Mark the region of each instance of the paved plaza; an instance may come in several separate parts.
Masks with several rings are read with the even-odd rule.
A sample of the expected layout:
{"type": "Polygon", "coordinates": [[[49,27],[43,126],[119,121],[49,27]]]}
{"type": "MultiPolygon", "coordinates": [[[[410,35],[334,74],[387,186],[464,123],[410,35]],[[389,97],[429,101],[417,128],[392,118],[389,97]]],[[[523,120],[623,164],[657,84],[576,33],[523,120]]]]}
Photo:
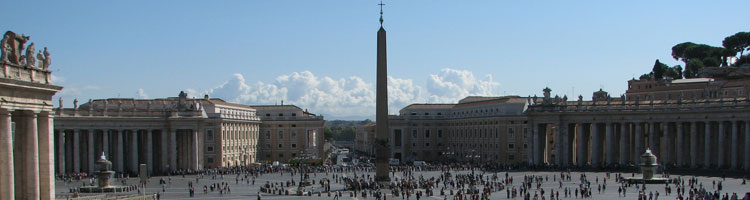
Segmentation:
{"type": "MultiPolygon", "coordinates": [[[[196,181],[196,175],[176,176],[171,176],[171,184],[166,184],[164,191],[158,180],[162,178],[168,181],[170,177],[152,177],[147,185],[146,194],[151,195],[160,191],[161,199],[257,199],[257,195],[261,185],[267,182],[284,182],[293,179],[299,182],[299,174],[292,177],[290,173],[272,173],[259,176],[254,185],[245,181],[236,181],[236,175],[225,175],[223,179],[218,175],[214,180],[212,176],[206,176],[196,181]],[[203,186],[223,182],[228,183],[232,193],[226,194],[220,194],[216,191],[212,192],[209,190],[208,194],[203,194],[203,186]],[[191,180],[196,188],[195,197],[190,198],[188,190],[188,184],[191,180]]],[[[607,199],[611,198],[624,199],[636,199],[638,191],[633,187],[628,187],[626,197],[618,196],[618,184],[613,181],[616,174],[610,174],[610,178],[604,183],[605,172],[586,172],[588,179],[592,184],[592,199],[607,199]],[[597,177],[602,185],[606,184],[606,189],[598,193],[596,181],[597,177]]],[[[750,190],[750,185],[742,185],[742,179],[698,176],[697,179],[711,192],[716,187],[711,183],[723,181],[722,194],[729,193],[737,193],[741,197],[750,190]]],[[[509,176],[513,177],[514,182],[505,188],[518,188],[523,180],[524,175],[537,175],[549,180],[543,182],[542,187],[546,192],[547,200],[550,189],[558,192],[559,182],[552,179],[559,179],[559,172],[510,172],[509,176]]],[[[320,198],[315,194],[311,197],[302,197],[291,195],[280,195],[262,194],[262,199],[333,199],[333,193],[330,197],[324,192],[320,198]]],[[[660,194],[659,199],[676,199],[674,187],[672,195],[666,197],[665,186],[661,184],[647,185],[646,193],[652,192],[660,194]]],[[[70,194],[68,189],[81,186],[85,181],[74,181],[68,184],[57,180],[56,185],[58,195],[70,194]]],[[[562,188],[578,189],[581,172],[571,172],[571,181],[564,181],[562,188]]],[[[440,177],[440,171],[419,171],[414,173],[416,177],[422,176],[426,178],[435,177],[440,177]]],[[[333,179],[333,173],[310,174],[310,178],[317,181],[323,178],[333,179]]],[[[505,189],[493,193],[490,199],[507,199],[505,189]]],[[[342,184],[331,181],[331,190],[335,191],[345,188],[342,184]]],[[[435,196],[423,198],[430,199],[443,199],[445,196],[440,196],[440,189],[435,189],[435,196]]],[[[356,199],[349,196],[349,192],[343,192],[343,199],[356,199]]],[[[354,172],[348,173],[335,173],[349,177],[354,177],[354,172]]],[[[471,171],[459,171],[452,174],[467,174],[471,171]]],[[[135,184],[137,179],[131,178],[127,184],[135,184]]],[[[689,176],[678,176],[674,175],[670,178],[680,177],[687,180],[689,176]]],[[[503,178],[506,173],[497,173],[498,177],[503,178]]],[[[401,178],[401,172],[396,172],[396,178],[401,178]]],[[[447,195],[446,199],[453,199],[452,195],[447,195]]],[[[492,176],[492,173],[485,173],[485,176],[492,176]]],[[[370,176],[374,176],[374,172],[368,172],[370,176]]],[[[629,173],[622,176],[631,177],[629,173]]],[[[561,190],[560,195],[562,200],[563,194],[561,190]]],[[[119,181],[112,184],[122,184],[119,181]]],[[[410,199],[416,199],[413,194],[410,199]]],[[[388,198],[395,198],[389,194],[388,198]]],[[[357,199],[364,199],[358,195],[357,199]]],[[[368,199],[375,199],[368,195],[368,199]]],[[[362,172],[356,173],[361,176],[362,172]]],[[[401,199],[401,196],[394,199],[401,199]]],[[[438,188],[442,187],[441,183],[438,188]]],[[[313,190],[318,191],[315,187],[313,190]]],[[[523,199],[519,197],[515,199],[523,199]]]]}

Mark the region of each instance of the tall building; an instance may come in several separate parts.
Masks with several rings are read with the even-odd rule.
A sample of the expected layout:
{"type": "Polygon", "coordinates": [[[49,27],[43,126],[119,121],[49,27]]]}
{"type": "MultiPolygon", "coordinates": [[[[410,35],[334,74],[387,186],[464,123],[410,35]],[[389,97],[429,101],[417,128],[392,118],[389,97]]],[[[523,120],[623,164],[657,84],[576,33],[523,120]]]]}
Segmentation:
{"type": "Polygon", "coordinates": [[[376,130],[375,132],[376,123],[368,123],[357,127],[355,133],[354,150],[363,153],[367,155],[375,155],[375,150],[372,144],[375,140],[376,130]]]}
{"type": "Polygon", "coordinates": [[[454,161],[484,163],[518,163],[525,162],[528,132],[527,118],[524,114],[527,104],[527,98],[515,96],[493,97],[479,97],[473,96],[465,98],[454,104],[412,104],[400,110],[399,115],[390,117],[390,149],[392,153],[390,157],[405,162],[420,160],[424,161],[445,162],[454,161]]]}
{"type": "Polygon", "coordinates": [[[50,66],[50,55],[46,47],[37,54],[33,43],[25,46],[30,37],[8,31],[4,35],[0,45],[2,52],[0,58],[0,100],[0,199],[54,199],[55,190],[54,181],[54,152],[52,140],[53,119],[52,106],[52,96],[63,88],[53,85],[50,66]]]}
{"type": "Polygon", "coordinates": [[[217,98],[189,99],[183,91],[178,96],[160,99],[130,99],[116,98],[93,100],[78,106],[76,100],[73,108],[58,108],[56,113],[55,130],[57,173],[78,172],[95,172],[94,161],[104,153],[113,163],[113,169],[118,172],[126,172],[137,174],[139,164],[147,164],[149,172],[161,174],[177,170],[197,170],[205,168],[242,165],[256,161],[256,150],[260,119],[253,108],[245,105],[229,103],[217,98]]]}
{"type": "Polygon", "coordinates": [[[303,156],[318,158],[322,158],[325,154],[324,147],[324,140],[323,131],[325,122],[323,116],[318,116],[293,105],[256,105],[251,107],[256,109],[262,123],[260,127],[260,142],[263,146],[259,146],[259,159],[266,161],[275,161],[286,162],[291,159],[303,156]]]}

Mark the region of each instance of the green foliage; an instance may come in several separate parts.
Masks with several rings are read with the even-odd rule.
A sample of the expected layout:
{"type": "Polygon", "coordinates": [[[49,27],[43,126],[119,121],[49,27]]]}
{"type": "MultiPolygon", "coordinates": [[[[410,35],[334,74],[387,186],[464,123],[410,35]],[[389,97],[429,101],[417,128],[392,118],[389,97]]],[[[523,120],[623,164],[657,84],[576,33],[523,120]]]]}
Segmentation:
{"type": "Polygon", "coordinates": [[[663,79],[664,75],[666,69],[669,68],[667,65],[662,63],[657,59],[652,69],[653,74],[653,78],[657,79],[658,80],[663,79]]]}
{"type": "Polygon", "coordinates": [[[639,78],[644,79],[650,79],[659,80],[667,78],[674,79],[681,79],[682,77],[682,67],[679,65],[673,66],[675,67],[670,67],[666,64],[662,63],[657,59],[653,67],[652,72],[651,72],[647,74],[644,74],[639,78]]]}
{"type": "Polygon", "coordinates": [[[697,44],[690,42],[683,42],[672,47],[672,57],[678,60],[685,62],[684,78],[692,78],[697,77],[699,70],[705,67],[713,67],[726,66],[727,57],[733,56],[733,51],[720,47],[715,47],[703,44],[697,44]]]}
{"type": "Polygon", "coordinates": [[[354,141],[355,138],[356,128],[355,126],[325,126],[324,129],[324,135],[326,139],[334,141],[354,141]]]}
{"type": "Polygon", "coordinates": [[[731,36],[726,37],[722,42],[722,44],[725,48],[734,52],[740,52],[740,57],[744,56],[744,51],[746,51],[750,50],[750,32],[739,32],[731,36]]]}

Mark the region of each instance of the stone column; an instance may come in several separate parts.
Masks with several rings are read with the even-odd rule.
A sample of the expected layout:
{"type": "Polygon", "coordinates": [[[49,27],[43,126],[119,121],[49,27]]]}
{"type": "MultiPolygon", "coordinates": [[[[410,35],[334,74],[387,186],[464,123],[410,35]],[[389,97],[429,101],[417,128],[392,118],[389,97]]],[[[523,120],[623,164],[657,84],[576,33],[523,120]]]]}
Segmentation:
{"type": "Polygon", "coordinates": [[[556,124],[555,143],[555,152],[556,164],[560,167],[563,163],[564,158],[563,157],[563,143],[562,128],[561,123],[556,124]]]}
{"type": "Polygon", "coordinates": [[[626,164],[630,162],[630,156],[629,152],[630,152],[629,148],[630,142],[630,134],[628,130],[628,128],[629,124],[626,122],[622,122],[624,123],[620,123],[620,130],[621,128],[620,135],[620,164],[622,165],[626,164]]]}
{"type": "Polygon", "coordinates": [[[177,169],[177,159],[176,155],[177,151],[176,146],[177,130],[176,129],[172,129],[169,131],[171,131],[169,135],[170,136],[169,147],[169,159],[170,171],[173,171],[177,169]]]}
{"type": "Polygon", "coordinates": [[[615,156],[615,144],[614,146],[615,141],[614,139],[615,135],[613,131],[613,123],[608,122],[606,125],[605,130],[606,152],[605,157],[607,166],[608,165],[610,165],[614,164],[615,156]]]}
{"type": "Polygon", "coordinates": [[[746,121],[745,124],[744,151],[744,169],[746,170],[750,170],[750,121],[746,121]]]}
{"type": "Polygon", "coordinates": [[[8,110],[0,109],[0,184],[0,199],[15,199],[14,190],[14,165],[12,133],[12,129],[10,112],[8,110]]]}
{"type": "MultiPolygon", "coordinates": [[[[705,128],[704,141],[704,152],[705,150],[704,158],[705,168],[709,168],[711,163],[711,138],[712,140],[711,133],[711,126],[709,121],[707,121],[706,124],[705,128]]],[[[721,124],[721,122],[718,123],[721,124]]]]}
{"type": "Polygon", "coordinates": [[[663,122],[663,126],[664,146],[664,152],[662,153],[663,159],[662,163],[667,164],[671,164],[673,163],[672,158],[673,147],[672,146],[673,142],[673,138],[670,133],[669,130],[670,129],[669,122],[663,122]]]}
{"type": "Polygon", "coordinates": [[[158,145],[161,147],[160,154],[160,164],[159,168],[164,172],[169,172],[169,167],[166,166],[169,165],[169,141],[168,137],[169,133],[166,129],[162,129],[161,131],[160,129],[160,141],[161,145],[158,145]]]}
{"type": "Polygon", "coordinates": [[[636,164],[640,164],[641,162],[640,155],[644,152],[643,145],[643,136],[644,138],[643,130],[642,126],[640,122],[636,122],[635,125],[635,134],[634,149],[635,147],[634,154],[634,159],[636,164]]]}
{"type": "Polygon", "coordinates": [[[716,146],[716,150],[718,154],[718,165],[717,163],[718,168],[722,168],[726,166],[726,161],[725,157],[726,157],[724,149],[725,145],[725,124],[722,120],[719,123],[719,131],[716,137],[718,137],[718,141],[716,146]]]}
{"type": "Polygon", "coordinates": [[[738,126],[737,121],[732,120],[731,124],[732,128],[731,139],[730,157],[731,165],[731,169],[738,169],[738,151],[740,151],[739,146],[739,139],[738,126]]]}
{"type": "Polygon", "coordinates": [[[656,126],[658,126],[658,123],[656,122],[651,122],[648,124],[649,130],[649,148],[656,157],[659,158],[662,156],[659,153],[659,149],[657,145],[659,136],[658,137],[658,133],[656,131],[656,126]]]}
{"type": "Polygon", "coordinates": [[[87,168],[89,173],[92,174],[96,171],[94,164],[96,159],[96,154],[94,146],[95,142],[95,131],[94,129],[90,129],[89,131],[88,129],[88,157],[87,161],[88,165],[87,164],[88,168],[87,168]]]}
{"type": "Polygon", "coordinates": [[[37,114],[33,111],[22,111],[16,114],[20,116],[16,123],[16,131],[19,142],[16,144],[19,146],[21,158],[21,162],[16,165],[15,184],[16,184],[15,191],[16,198],[21,199],[40,199],[40,188],[39,159],[39,142],[37,120],[37,114]]]}
{"type": "Polygon", "coordinates": [[[116,163],[115,164],[117,172],[121,173],[125,173],[124,162],[124,144],[123,139],[124,133],[123,135],[123,130],[118,130],[118,131],[115,135],[117,144],[115,152],[116,163]]]}
{"type": "Polygon", "coordinates": [[[39,175],[40,199],[54,199],[55,195],[55,191],[54,160],[54,127],[53,116],[48,112],[41,112],[38,117],[37,121],[38,127],[39,161],[39,175]]]}
{"type": "Polygon", "coordinates": [[[577,143],[576,150],[577,148],[576,159],[577,164],[580,168],[586,164],[586,158],[585,154],[586,154],[584,146],[588,144],[584,144],[585,140],[584,139],[584,135],[583,130],[584,124],[582,123],[578,123],[577,126],[576,137],[577,143]]]}
{"type": "MultiPolygon", "coordinates": [[[[534,163],[534,139],[535,126],[533,122],[529,123],[531,127],[529,127],[531,133],[532,134],[527,137],[527,142],[529,146],[529,148],[527,152],[527,155],[528,163],[534,163]]],[[[408,145],[405,145],[404,148],[409,148],[412,146],[408,145]]],[[[466,140],[471,137],[465,137],[467,138],[462,139],[466,140]]],[[[307,139],[305,139],[305,144],[307,144],[307,139]]],[[[306,137],[304,138],[307,138],[307,132],[305,133],[306,137]]],[[[303,144],[303,148],[307,147],[303,144]]],[[[406,137],[407,139],[413,137],[406,137]]],[[[407,135],[409,135],[408,131],[407,130],[407,135]]],[[[463,159],[465,158],[461,158],[459,159],[463,159]]],[[[405,143],[408,144],[409,142],[405,143]]],[[[467,134],[469,134],[468,131],[467,134]]]]}
{"type": "Polygon", "coordinates": [[[147,168],[149,175],[154,172],[153,171],[153,153],[152,140],[153,130],[146,130],[143,135],[145,138],[145,150],[146,152],[145,157],[147,168]]]}
{"type": "Polygon", "coordinates": [[[199,151],[200,149],[198,147],[198,130],[193,130],[191,143],[192,149],[192,154],[191,156],[192,166],[191,166],[193,170],[198,170],[199,164],[198,159],[199,161],[199,151]]]}
{"type": "Polygon", "coordinates": [[[697,130],[697,122],[690,122],[690,147],[691,167],[693,168],[697,168],[698,164],[698,150],[697,146],[698,144],[697,137],[698,139],[697,130]]]}
{"type": "Polygon", "coordinates": [[[108,160],[113,158],[110,156],[109,148],[109,144],[110,140],[109,139],[109,135],[111,131],[107,129],[104,129],[102,133],[102,149],[105,156],[106,154],[108,160]]]}
{"type": "Polygon", "coordinates": [[[683,125],[682,122],[676,122],[676,135],[677,139],[676,146],[676,159],[677,163],[675,164],[679,167],[681,167],[685,164],[683,158],[685,155],[683,151],[684,141],[683,125]]]}
{"type": "MultiPolygon", "coordinates": [[[[539,156],[538,151],[540,150],[538,142],[539,140],[539,124],[534,123],[533,125],[532,132],[532,143],[531,141],[532,149],[532,164],[538,164],[539,156]]],[[[479,137],[474,137],[477,138],[479,137]]]]}
{"type": "Polygon", "coordinates": [[[66,157],[65,159],[66,151],[65,153],[66,146],[65,141],[65,131],[63,130],[58,130],[57,138],[58,142],[57,149],[56,148],[58,160],[56,160],[57,168],[57,173],[62,174],[66,173],[65,169],[66,163],[65,164],[66,157]]]}
{"type": "Polygon", "coordinates": [[[81,164],[80,155],[80,130],[76,129],[73,129],[73,143],[72,147],[73,149],[72,160],[73,168],[73,172],[77,173],[81,172],[80,162],[81,164]]]}
{"type": "Polygon", "coordinates": [[[591,160],[591,164],[593,167],[597,167],[601,166],[602,151],[601,138],[599,131],[599,124],[595,122],[591,124],[592,128],[592,148],[591,152],[592,157],[591,160]]]}
{"type": "Polygon", "coordinates": [[[138,159],[138,149],[139,151],[138,144],[138,131],[136,128],[135,130],[131,130],[131,139],[128,141],[130,142],[129,147],[130,151],[128,152],[129,158],[130,169],[132,174],[138,174],[139,163],[138,159]]]}

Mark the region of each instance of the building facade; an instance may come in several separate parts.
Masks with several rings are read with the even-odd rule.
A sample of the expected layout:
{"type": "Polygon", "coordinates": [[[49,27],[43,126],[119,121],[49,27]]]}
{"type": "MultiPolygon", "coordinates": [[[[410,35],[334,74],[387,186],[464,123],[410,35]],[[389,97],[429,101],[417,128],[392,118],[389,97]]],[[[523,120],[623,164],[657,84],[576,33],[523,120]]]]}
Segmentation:
{"type": "Polygon", "coordinates": [[[30,37],[7,31],[0,45],[2,52],[0,59],[0,100],[0,154],[0,199],[54,199],[55,190],[54,177],[54,152],[52,140],[53,118],[52,96],[63,88],[52,84],[49,55],[46,47],[35,56],[34,43],[24,46],[30,37]],[[25,56],[23,55],[26,46],[25,56]]]}
{"type": "Polygon", "coordinates": [[[393,158],[406,162],[418,160],[437,162],[455,161],[485,163],[519,163],[525,161],[527,144],[525,139],[528,135],[527,120],[524,114],[527,104],[527,98],[515,96],[507,96],[503,97],[467,97],[454,104],[413,104],[401,109],[398,116],[391,116],[389,120],[391,132],[390,145],[393,158]]]}
{"type": "Polygon", "coordinates": [[[368,123],[357,127],[355,134],[354,150],[367,155],[375,155],[375,150],[374,145],[370,144],[375,142],[376,128],[376,123],[368,123]]]}
{"type": "Polygon", "coordinates": [[[316,158],[321,158],[325,155],[324,146],[324,140],[323,131],[325,122],[323,116],[318,116],[293,105],[256,105],[255,108],[262,122],[260,129],[260,136],[259,159],[271,162],[276,161],[283,162],[287,162],[291,159],[299,157],[304,155],[316,158]]]}
{"type": "Polygon", "coordinates": [[[648,148],[658,157],[663,165],[668,167],[743,170],[750,170],[750,99],[747,95],[750,77],[726,79],[722,77],[687,79],[669,83],[650,80],[630,81],[627,94],[632,96],[612,98],[599,92],[592,101],[568,101],[550,97],[550,89],[545,89],[543,98],[539,99],[534,98],[527,112],[533,136],[527,142],[532,145],[527,158],[529,163],[538,164],[546,163],[567,166],[571,165],[600,167],[640,163],[640,155],[648,148]]]}
{"type": "Polygon", "coordinates": [[[79,172],[91,172],[95,170],[94,161],[103,153],[113,162],[113,171],[137,174],[139,164],[146,164],[150,173],[166,173],[178,170],[197,170],[209,167],[235,166],[255,162],[256,156],[257,138],[260,121],[253,108],[244,105],[228,103],[216,98],[190,99],[182,91],[178,97],[145,100],[135,99],[106,99],[90,101],[79,106],[76,99],[73,108],[57,108],[57,119],[55,123],[55,142],[58,173],[79,172]]]}

